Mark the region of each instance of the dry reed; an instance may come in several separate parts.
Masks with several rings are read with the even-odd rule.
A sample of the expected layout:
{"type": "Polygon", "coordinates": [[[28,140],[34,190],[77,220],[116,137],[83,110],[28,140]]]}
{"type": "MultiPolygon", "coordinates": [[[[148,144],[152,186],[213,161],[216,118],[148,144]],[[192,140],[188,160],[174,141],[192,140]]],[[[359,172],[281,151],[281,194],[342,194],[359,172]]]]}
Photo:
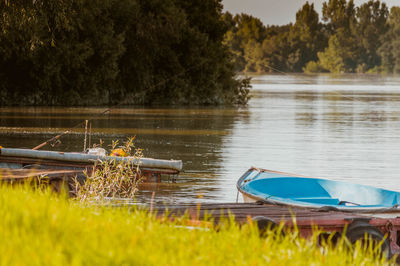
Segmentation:
{"type": "MultiPolygon", "coordinates": [[[[102,201],[107,198],[134,198],[138,185],[141,181],[140,160],[143,156],[142,149],[135,148],[134,142],[134,138],[129,138],[123,145],[118,147],[120,149],[127,154],[126,160],[121,161],[113,160],[100,160],[96,161],[92,172],[85,172],[86,180],[82,183],[75,179],[75,189],[76,197],[80,202],[102,201]]],[[[112,151],[118,146],[118,141],[112,142],[112,151]]]]}

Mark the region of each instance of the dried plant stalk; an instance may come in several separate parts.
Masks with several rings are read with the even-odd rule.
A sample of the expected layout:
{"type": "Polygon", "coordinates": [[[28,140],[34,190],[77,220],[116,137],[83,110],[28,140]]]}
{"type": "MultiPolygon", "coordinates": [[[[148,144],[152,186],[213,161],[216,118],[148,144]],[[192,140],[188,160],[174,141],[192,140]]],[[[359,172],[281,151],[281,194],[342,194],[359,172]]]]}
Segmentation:
{"type": "MultiPolygon", "coordinates": [[[[134,155],[129,157],[126,161],[117,162],[116,160],[108,161],[100,161],[95,162],[94,169],[89,175],[86,171],[86,180],[83,184],[75,180],[75,190],[77,198],[80,202],[91,201],[100,201],[106,198],[134,198],[138,185],[141,181],[140,160],[143,157],[141,149],[135,149],[134,144],[134,138],[130,138],[124,145],[118,148],[123,149],[126,154],[130,155],[133,150],[136,151],[134,155]]],[[[118,142],[113,142],[112,149],[113,149],[117,146],[118,142]]]]}

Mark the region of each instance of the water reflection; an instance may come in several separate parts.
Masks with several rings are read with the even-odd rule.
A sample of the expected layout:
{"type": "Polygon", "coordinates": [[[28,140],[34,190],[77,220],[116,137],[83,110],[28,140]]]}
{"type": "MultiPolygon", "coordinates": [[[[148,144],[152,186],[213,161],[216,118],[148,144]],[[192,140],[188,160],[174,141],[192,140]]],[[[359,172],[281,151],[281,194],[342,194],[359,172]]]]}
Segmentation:
{"type": "MultiPolygon", "coordinates": [[[[141,108],[123,108],[113,109],[107,114],[99,116],[106,109],[96,108],[29,108],[29,112],[19,108],[0,108],[0,145],[7,147],[31,148],[56,135],[67,130],[86,119],[91,119],[92,125],[92,143],[98,143],[102,140],[108,148],[113,140],[123,141],[129,136],[136,136],[136,146],[142,148],[146,157],[165,159],[181,159],[184,163],[184,172],[173,182],[158,184],[144,184],[141,188],[138,199],[145,201],[151,196],[152,192],[156,191],[156,201],[190,201],[200,195],[204,196],[205,200],[211,200],[218,197],[216,182],[216,173],[222,167],[221,160],[221,147],[224,136],[232,134],[233,121],[241,117],[240,112],[247,113],[244,109],[239,110],[235,108],[191,108],[145,109],[141,108]]],[[[56,147],[46,146],[47,150],[81,151],[83,147],[83,138],[84,130],[83,126],[73,129],[61,139],[61,143],[56,147]]]]}
{"type": "MultiPolygon", "coordinates": [[[[146,202],[155,191],[155,200],[160,202],[223,201],[236,201],[236,181],[249,167],[254,166],[306,175],[343,180],[400,190],[400,180],[398,176],[400,169],[400,123],[400,78],[391,76],[349,75],[334,76],[330,75],[265,75],[253,77],[253,97],[246,108],[124,108],[113,109],[105,115],[99,116],[107,108],[0,108],[0,145],[8,147],[22,147],[31,148],[86,119],[92,119],[93,143],[103,139],[107,147],[115,139],[122,140],[131,135],[137,135],[137,146],[143,148],[146,156],[164,159],[181,159],[184,163],[184,172],[174,182],[159,184],[147,184],[142,186],[137,200],[146,202]]],[[[78,128],[64,138],[59,146],[46,148],[70,151],[78,151],[83,149],[83,128],[78,128]]]]}
{"type": "MultiPolygon", "coordinates": [[[[339,180],[344,180],[400,190],[400,182],[398,178],[400,153],[398,149],[400,142],[399,134],[400,126],[398,122],[400,113],[400,79],[396,77],[357,75],[333,76],[274,75],[254,77],[254,97],[250,105],[251,116],[253,121],[249,127],[238,120],[235,124],[234,134],[227,137],[224,161],[230,176],[245,171],[246,166],[255,166],[313,176],[327,177],[339,180]],[[235,149],[244,149],[241,156],[234,156],[235,149]]],[[[228,181],[233,187],[234,181],[228,181]]],[[[224,194],[229,195],[227,189],[224,194]]]]}

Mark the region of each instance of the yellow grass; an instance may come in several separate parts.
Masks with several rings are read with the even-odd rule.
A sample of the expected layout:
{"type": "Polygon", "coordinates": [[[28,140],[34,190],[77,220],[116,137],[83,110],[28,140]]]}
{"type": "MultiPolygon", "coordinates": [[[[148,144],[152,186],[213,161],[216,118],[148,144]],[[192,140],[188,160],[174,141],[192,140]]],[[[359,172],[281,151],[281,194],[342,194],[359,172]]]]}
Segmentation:
{"type": "Polygon", "coordinates": [[[380,265],[388,263],[371,251],[363,251],[360,247],[349,249],[342,243],[336,248],[316,245],[316,237],[310,240],[297,237],[297,233],[289,234],[282,238],[270,233],[266,238],[260,238],[255,225],[247,225],[240,227],[236,224],[226,224],[218,231],[207,228],[187,228],[183,219],[171,223],[165,219],[157,219],[145,211],[139,211],[132,208],[114,208],[103,206],[83,206],[78,202],[47,192],[35,192],[27,188],[1,186],[0,191],[0,265],[7,265],[380,265]]]}

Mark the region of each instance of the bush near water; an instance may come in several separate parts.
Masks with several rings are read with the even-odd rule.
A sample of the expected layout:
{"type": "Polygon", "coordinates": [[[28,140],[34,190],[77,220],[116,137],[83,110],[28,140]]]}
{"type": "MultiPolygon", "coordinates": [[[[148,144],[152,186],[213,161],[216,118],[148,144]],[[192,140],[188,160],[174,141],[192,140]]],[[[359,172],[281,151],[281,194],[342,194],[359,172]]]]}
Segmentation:
{"type": "Polygon", "coordinates": [[[0,105],[68,105],[161,104],[246,104],[249,84],[247,80],[236,80],[228,48],[221,43],[228,27],[221,18],[222,10],[221,0],[46,0],[6,0],[0,2],[0,105]]]}
{"type": "Polygon", "coordinates": [[[47,191],[39,192],[24,188],[0,186],[0,258],[0,265],[325,265],[382,265],[390,264],[370,249],[364,250],[358,246],[351,250],[342,245],[335,248],[326,245],[318,246],[316,237],[309,240],[298,237],[298,232],[287,234],[282,238],[270,233],[266,238],[260,238],[255,225],[240,226],[228,222],[217,230],[206,227],[195,229],[186,227],[188,220],[182,219],[169,223],[166,219],[157,219],[145,211],[139,211],[135,209],[85,205],[53,194],[47,191]]]}

